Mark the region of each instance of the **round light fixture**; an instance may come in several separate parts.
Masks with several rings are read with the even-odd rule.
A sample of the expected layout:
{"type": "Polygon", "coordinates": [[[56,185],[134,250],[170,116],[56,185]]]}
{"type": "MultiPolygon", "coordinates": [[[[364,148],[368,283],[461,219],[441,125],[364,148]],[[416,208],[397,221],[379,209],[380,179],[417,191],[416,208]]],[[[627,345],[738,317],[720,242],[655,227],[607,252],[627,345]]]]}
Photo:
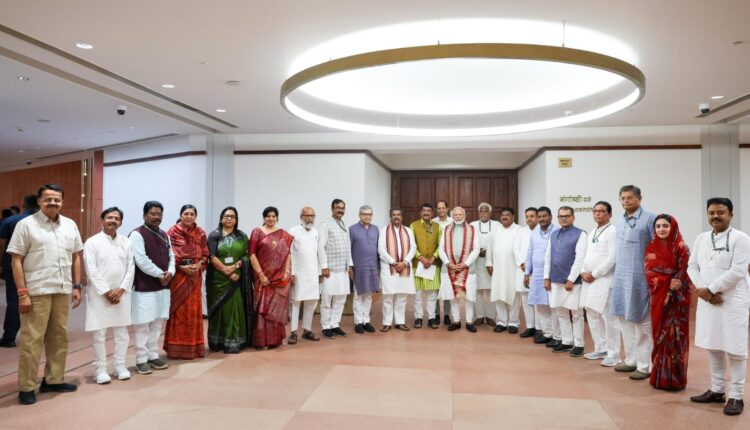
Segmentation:
{"type": "Polygon", "coordinates": [[[80,48],[81,49],[88,50],[93,49],[93,45],[87,43],[79,42],[80,43],[76,43],[76,47],[80,48]]]}
{"type": "Polygon", "coordinates": [[[382,134],[422,136],[472,136],[514,133],[565,126],[600,118],[631,106],[642,98],[645,92],[645,76],[635,67],[632,49],[606,35],[572,26],[530,21],[477,19],[442,21],[438,24],[422,22],[383,27],[351,34],[320,45],[300,56],[293,64],[281,89],[281,103],[287,111],[304,120],[336,129],[382,134]]]}

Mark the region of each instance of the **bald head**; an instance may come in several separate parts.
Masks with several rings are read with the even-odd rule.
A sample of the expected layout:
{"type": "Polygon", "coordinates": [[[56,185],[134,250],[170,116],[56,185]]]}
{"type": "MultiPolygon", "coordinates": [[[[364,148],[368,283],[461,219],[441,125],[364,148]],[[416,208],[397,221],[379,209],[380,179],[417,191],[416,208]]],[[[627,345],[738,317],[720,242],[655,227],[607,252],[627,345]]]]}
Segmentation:
{"type": "Polygon", "coordinates": [[[462,224],[465,220],[466,216],[465,211],[462,207],[458,206],[457,206],[451,211],[453,221],[457,224],[462,224]]]}

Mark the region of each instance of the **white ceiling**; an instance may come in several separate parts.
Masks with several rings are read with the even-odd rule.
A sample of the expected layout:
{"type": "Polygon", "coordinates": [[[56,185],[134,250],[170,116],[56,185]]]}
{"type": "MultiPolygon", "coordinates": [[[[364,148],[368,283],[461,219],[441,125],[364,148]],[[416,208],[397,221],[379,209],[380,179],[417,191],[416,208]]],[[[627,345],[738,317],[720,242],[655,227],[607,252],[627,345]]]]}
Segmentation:
{"type": "MultiPolygon", "coordinates": [[[[255,0],[175,0],[114,2],[97,0],[4,0],[0,6],[0,24],[92,63],[154,91],[237,126],[237,129],[121,82],[5,33],[0,33],[0,166],[32,156],[50,155],[166,134],[206,133],[208,129],[228,133],[257,134],[331,133],[327,130],[290,117],[279,105],[279,91],[289,64],[305,50],[332,37],[374,26],[447,17],[504,17],[566,22],[609,34],[634,47],[647,80],[646,97],[634,108],[574,129],[588,135],[591,127],[703,125],[715,119],[695,119],[698,103],[709,101],[711,95],[725,95],[724,102],[750,92],[750,2],[746,0],[701,1],[697,0],[632,0],[628,2],[604,2],[597,0],[542,1],[468,0],[382,0],[377,2],[358,0],[259,1],[255,0]],[[125,96],[130,107],[126,117],[117,117],[113,110],[125,96]],[[91,51],[74,47],[78,41],[95,45],[91,51]],[[29,82],[16,81],[18,74],[32,77],[29,82]],[[242,81],[241,86],[227,86],[228,79],[242,81]],[[176,85],[175,89],[161,89],[163,82],[176,85]],[[85,81],[72,83],[66,73],[85,81]],[[52,123],[38,123],[36,119],[50,119],[52,123]]],[[[540,145],[518,136],[524,153],[540,145]]],[[[346,135],[348,140],[367,141],[367,137],[346,135]]],[[[736,122],[750,124],[747,118],[736,122]]]]}

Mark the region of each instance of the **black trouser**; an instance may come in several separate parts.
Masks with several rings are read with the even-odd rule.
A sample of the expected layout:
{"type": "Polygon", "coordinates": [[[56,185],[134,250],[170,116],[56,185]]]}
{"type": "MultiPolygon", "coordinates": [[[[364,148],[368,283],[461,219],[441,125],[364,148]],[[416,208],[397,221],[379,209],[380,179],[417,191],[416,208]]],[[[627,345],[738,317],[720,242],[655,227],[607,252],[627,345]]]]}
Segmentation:
{"type": "Polygon", "coordinates": [[[16,285],[13,278],[11,265],[4,265],[3,269],[5,276],[5,281],[6,289],[5,293],[7,306],[3,325],[4,333],[2,337],[2,340],[15,341],[17,334],[20,329],[19,300],[16,288],[16,285]]]}
{"type": "MultiPolygon", "coordinates": [[[[444,305],[443,306],[444,310],[443,315],[450,315],[450,301],[448,300],[443,300],[444,305]]],[[[435,312],[436,318],[440,319],[440,301],[439,298],[436,302],[436,308],[435,312]]]]}

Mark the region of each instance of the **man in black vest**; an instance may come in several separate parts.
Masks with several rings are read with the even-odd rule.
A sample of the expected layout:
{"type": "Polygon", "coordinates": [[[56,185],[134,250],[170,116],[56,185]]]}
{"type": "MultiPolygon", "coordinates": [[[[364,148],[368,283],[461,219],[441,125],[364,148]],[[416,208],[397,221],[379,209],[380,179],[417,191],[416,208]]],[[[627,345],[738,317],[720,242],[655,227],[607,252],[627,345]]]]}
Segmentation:
{"type": "Polygon", "coordinates": [[[175,259],[167,233],[160,229],[163,212],[163,205],[156,201],[147,201],[144,206],[143,212],[144,224],[131,232],[129,236],[136,266],[133,297],[132,298],[132,321],[135,335],[136,369],[139,374],[151,374],[153,369],[160,370],[168,368],[167,362],[159,357],[158,340],[161,334],[164,322],[169,317],[170,299],[170,283],[175,272],[175,259]]]}

